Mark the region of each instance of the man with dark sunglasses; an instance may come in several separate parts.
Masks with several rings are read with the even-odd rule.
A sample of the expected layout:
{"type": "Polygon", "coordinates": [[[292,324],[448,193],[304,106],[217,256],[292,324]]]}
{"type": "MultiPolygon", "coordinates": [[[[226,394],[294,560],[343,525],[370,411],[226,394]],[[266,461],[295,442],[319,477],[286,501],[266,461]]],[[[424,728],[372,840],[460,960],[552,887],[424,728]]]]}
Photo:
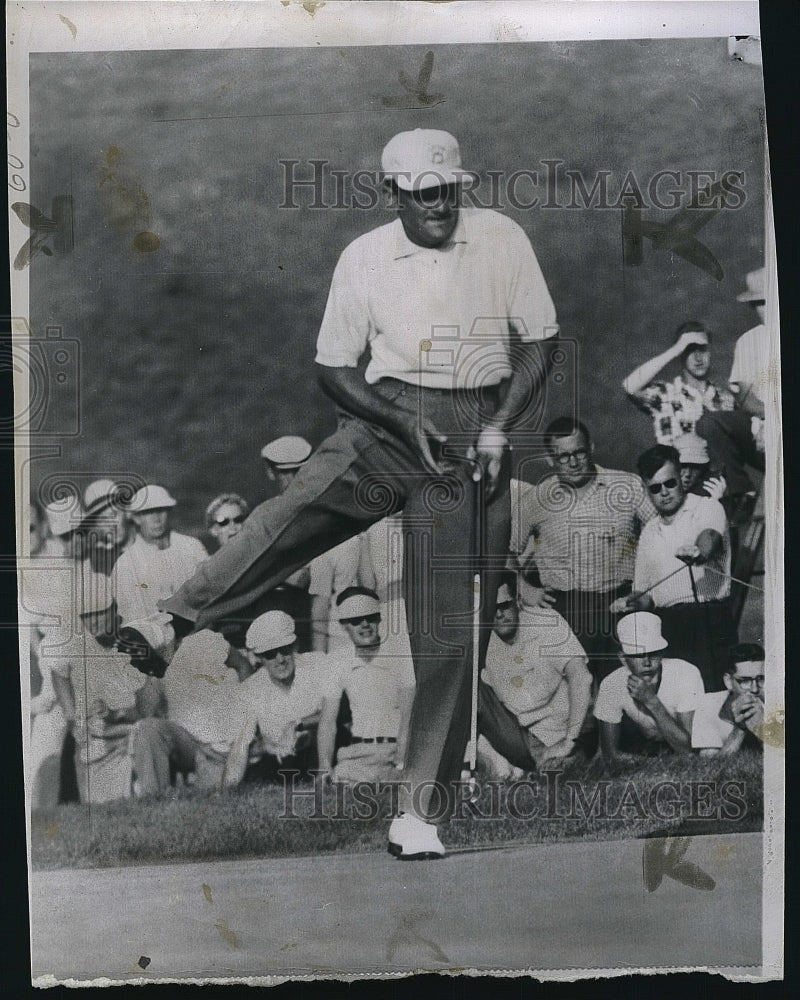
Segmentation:
{"type": "Polygon", "coordinates": [[[637,548],[633,595],[618,601],[616,610],[656,611],[662,622],[664,636],[669,643],[670,655],[694,664],[700,670],[707,692],[722,688],[722,676],[727,666],[727,649],[737,641],[729,605],[730,585],[730,542],[726,514],[718,501],[685,491],[680,474],[680,459],[676,448],[657,444],[637,459],[638,470],[658,515],[644,526],[637,548]]]}
{"type": "Polygon", "coordinates": [[[221,547],[238,535],[244,522],[250,511],[249,503],[239,495],[234,493],[223,493],[212,500],[207,507],[205,517],[207,530],[221,547]]]}
{"type": "Polygon", "coordinates": [[[398,780],[403,766],[410,714],[415,690],[415,680],[408,636],[404,630],[395,635],[383,635],[381,609],[377,593],[367,588],[351,587],[341,593],[336,602],[337,615],[350,640],[349,648],[330,654],[326,672],[327,679],[317,737],[319,766],[332,780],[349,784],[398,780]],[[350,742],[339,749],[334,767],[336,724],[342,698],[346,693],[352,717],[350,742]]]}

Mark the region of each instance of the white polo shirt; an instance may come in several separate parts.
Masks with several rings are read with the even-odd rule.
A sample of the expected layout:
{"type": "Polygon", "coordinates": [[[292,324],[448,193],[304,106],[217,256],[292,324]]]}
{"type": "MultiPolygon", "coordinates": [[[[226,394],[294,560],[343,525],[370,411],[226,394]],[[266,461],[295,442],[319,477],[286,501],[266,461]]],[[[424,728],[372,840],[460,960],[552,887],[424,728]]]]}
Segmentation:
{"type": "Polygon", "coordinates": [[[328,657],[322,653],[295,654],[295,678],[289,687],[275,683],[269,676],[266,667],[262,667],[240,684],[240,691],[245,704],[244,735],[248,743],[256,737],[256,726],[260,730],[266,749],[279,758],[292,755],[296,741],[295,725],[303,718],[321,709],[328,657]]]}
{"type": "Polygon", "coordinates": [[[416,385],[449,389],[496,384],[513,373],[508,359],[509,321],[513,322],[522,341],[539,341],[557,333],[555,309],[539,265],[526,233],[513,220],[489,209],[461,209],[454,234],[442,248],[422,248],[408,240],[399,219],[360,236],[344,250],[336,266],[317,343],[316,362],[329,367],[355,367],[369,344],[371,357],[364,376],[370,385],[387,376],[416,385]]]}
{"type": "MultiPolygon", "coordinates": [[[[761,324],[745,332],[736,342],[733,362],[729,379],[730,384],[737,388],[742,397],[748,392],[763,404],[771,380],[770,346],[765,326],[761,324]]],[[[772,384],[778,381],[779,375],[775,364],[773,374],[772,384]]]]}
{"type": "Polygon", "coordinates": [[[692,747],[698,749],[720,749],[734,728],[734,724],[728,720],[720,718],[719,713],[730,695],[728,690],[706,693],[700,697],[694,715],[691,735],[692,739],[692,747]]]}
{"type": "Polygon", "coordinates": [[[674,554],[679,548],[694,544],[699,534],[706,529],[717,531],[722,537],[722,550],[704,565],[694,566],[692,570],[701,602],[722,600],[730,594],[730,580],[719,573],[730,574],[730,539],[725,511],[718,501],[690,493],[686,495],[683,505],[667,522],[659,515],[650,519],[643,527],[637,550],[634,577],[634,592],[643,591],[672,572],[683,567],[682,571],[649,591],[656,607],[667,607],[677,604],[690,603],[694,601],[689,570],[674,554]]]}
{"type": "Polygon", "coordinates": [[[169,547],[161,549],[156,545],[146,542],[139,536],[130,548],[125,551],[116,562],[112,576],[118,608],[124,624],[156,613],[158,602],[173,595],[185,581],[191,577],[208,555],[202,543],[196,538],[171,531],[169,547]]]}
{"type": "Polygon", "coordinates": [[[586,663],[586,653],[567,623],[554,609],[537,608],[520,612],[520,623],[515,642],[509,645],[493,632],[489,642],[483,679],[495,692],[506,707],[517,716],[521,726],[529,728],[538,739],[548,747],[566,738],[570,707],[568,683],[565,674],[566,664],[574,658],[586,663]]]}
{"type": "MultiPolygon", "coordinates": [[[[660,739],[660,732],[652,715],[636,703],[628,692],[627,683],[630,672],[627,666],[622,666],[606,677],[600,684],[594,709],[594,715],[600,721],[619,724],[624,714],[637,724],[648,739],[660,739]]],[[[662,675],[657,696],[670,716],[676,719],[679,713],[694,712],[705,687],[697,667],[683,660],[665,658],[662,662],[662,675]]]]}
{"type": "Polygon", "coordinates": [[[362,659],[351,644],[349,649],[334,653],[330,658],[330,671],[324,693],[324,699],[338,701],[345,692],[348,696],[352,717],[352,735],[364,738],[398,736],[403,704],[402,693],[415,689],[415,680],[408,635],[391,636],[382,643],[379,652],[369,661],[362,659]]]}

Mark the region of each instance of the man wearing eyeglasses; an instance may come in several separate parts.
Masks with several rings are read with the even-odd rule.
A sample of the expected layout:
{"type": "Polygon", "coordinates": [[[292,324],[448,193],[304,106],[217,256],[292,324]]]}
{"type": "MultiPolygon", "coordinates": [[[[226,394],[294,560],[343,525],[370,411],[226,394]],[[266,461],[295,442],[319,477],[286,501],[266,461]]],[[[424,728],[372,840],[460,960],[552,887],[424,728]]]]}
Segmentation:
{"type": "Polygon", "coordinates": [[[237,785],[244,776],[249,761],[259,757],[259,775],[274,780],[281,769],[293,769],[305,774],[316,765],[316,729],[322,706],[322,695],[326,674],[324,653],[296,653],[297,639],[294,620],[284,612],[275,610],[259,616],[248,629],[246,637],[247,654],[255,672],[240,684],[239,691],[244,713],[242,728],[231,749],[223,780],[226,785],[237,785]]]}
{"type": "Polygon", "coordinates": [[[761,747],[764,710],[765,655],[763,647],[755,643],[743,643],[730,648],[730,666],[723,676],[725,690],[706,694],[699,699],[692,726],[692,745],[703,756],[735,753],[747,745],[761,747]]]}
{"type": "Polygon", "coordinates": [[[718,691],[722,686],[722,675],[727,666],[727,649],[737,641],[729,606],[730,584],[730,545],[728,525],[724,510],[718,501],[685,491],[680,476],[680,459],[676,448],[657,444],[639,457],[637,467],[658,515],[644,526],[637,548],[633,595],[616,603],[616,610],[656,611],[661,619],[671,656],[693,663],[701,671],[706,691],[718,691]]]}
{"type": "Polygon", "coordinates": [[[317,738],[319,766],[331,780],[352,784],[359,782],[380,782],[399,779],[403,766],[415,681],[409,641],[406,632],[384,638],[381,628],[381,606],[376,593],[368,588],[351,587],[341,593],[336,602],[337,615],[350,641],[350,648],[331,654],[326,668],[327,680],[317,738]],[[352,718],[350,743],[339,749],[334,767],[336,724],[342,698],[346,694],[349,702],[352,718]]]}
{"type": "Polygon", "coordinates": [[[587,426],[571,417],[561,417],[552,422],[544,432],[549,462],[554,471],[535,485],[512,480],[512,521],[511,544],[512,562],[521,570],[520,595],[526,607],[553,607],[568,623],[589,658],[591,671],[598,680],[617,665],[617,651],[614,639],[615,617],[610,610],[613,601],[630,593],[637,539],[644,525],[655,512],[639,478],[632,473],[600,467],[595,463],[591,439],[587,426]]]}

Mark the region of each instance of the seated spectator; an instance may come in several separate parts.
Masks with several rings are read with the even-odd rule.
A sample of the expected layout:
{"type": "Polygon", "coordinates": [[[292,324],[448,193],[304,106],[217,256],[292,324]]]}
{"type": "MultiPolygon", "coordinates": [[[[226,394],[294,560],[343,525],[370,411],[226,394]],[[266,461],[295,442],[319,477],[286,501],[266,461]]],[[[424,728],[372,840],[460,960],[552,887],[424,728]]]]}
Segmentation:
{"type": "Polygon", "coordinates": [[[384,639],[381,635],[381,606],[376,593],[368,588],[351,587],[341,593],[336,601],[338,618],[350,640],[350,648],[331,654],[325,669],[327,676],[317,738],[319,766],[331,780],[353,784],[360,781],[379,782],[397,779],[403,767],[410,714],[414,696],[415,680],[409,640],[406,633],[384,639]],[[348,696],[352,717],[350,744],[340,748],[333,766],[337,721],[343,694],[348,696]]]}
{"type": "Polygon", "coordinates": [[[736,402],[729,388],[716,385],[709,378],[711,366],[710,334],[704,325],[695,321],[689,321],[677,329],[675,343],[667,350],[636,368],[624,381],[623,388],[632,402],[652,417],[656,441],[660,444],[671,445],[680,434],[694,433],[698,421],[706,411],[732,411],[736,402]],[[671,381],[661,381],[656,378],[669,363],[679,357],[683,370],[671,381]]]}
{"type": "Polygon", "coordinates": [[[91,482],[84,492],[85,514],[79,526],[82,558],[88,560],[92,571],[110,575],[121,554],[131,547],[135,539],[135,530],[122,501],[123,491],[121,486],[108,479],[103,479],[91,482]]]}
{"type": "Polygon", "coordinates": [[[591,679],[584,650],[563,618],[553,609],[540,607],[520,610],[512,584],[505,581],[498,590],[493,632],[488,645],[485,669],[479,684],[478,722],[479,730],[494,750],[512,766],[524,770],[536,770],[546,762],[565,758],[573,753],[590,704],[591,679]]]}
{"type": "Polygon", "coordinates": [[[762,732],[764,708],[764,649],[754,642],[735,645],[730,651],[730,668],[724,675],[725,691],[706,693],[699,699],[692,726],[692,746],[703,755],[728,754],[735,753],[744,746],[762,747],[762,732]]]}
{"type": "Polygon", "coordinates": [[[199,539],[170,530],[170,510],[177,504],[174,498],[162,486],[150,485],[139,490],[130,503],[130,514],[138,533],[133,545],[119,557],[113,572],[116,598],[123,621],[128,622],[146,618],[157,613],[159,602],[172,595],[195,571],[207,557],[207,553],[199,539]]]}
{"type": "Polygon", "coordinates": [[[650,756],[669,751],[681,753],[690,751],[693,713],[703,692],[702,679],[696,667],[684,660],[663,657],[667,643],[661,632],[661,622],[656,615],[646,612],[636,612],[620,619],[618,629],[622,666],[601,681],[593,713],[599,724],[600,751],[607,762],[633,754],[650,756]]]}
{"type": "Polygon", "coordinates": [[[75,736],[77,781],[81,802],[99,803],[129,797],[131,793],[132,771],[129,742],[138,720],[164,712],[165,704],[159,682],[135,669],[126,655],[115,648],[119,619],[107,577],[101,573],[84,576],[82,599],[78,612],[82,627],[74,633],[66,644],[56,648],[52,666],[54,688],[63,713],[75,736]]]}
{"type": "Polygon", "coordinates": [[[219,495],[210,502],[206,510],[205,516],[206,530],[215,540],[220,548],[240,533],[242,526],[250,511],[249,505],[246,500],[236,493],[224,493],[219,495]]]}
{"type": "Polygon", "coordinates": [[[165,718],[146,719],[138,723],[132,732],[131,747],[136,777],[136,790],[138,795],[162,795],[168,792],[174,774],[179,773],[186,779],[192,774],[195,787],[203,789],[219,787],[232,745],[243,725],[244,713],[240,691],[240,676],[230,665],[230,646],[220,634],[207,630],[202,630],[185,638],[169,663],[162,684],[165,700],[165,718]]]}
{"type": "Polygon", "coordinates": [[[250,756],[259,756],[259,776],[274,780],[281,769],[299,770],[304,775],[316,765],[316,731],[322,705],[327,656],[317,653],[297,654],[296,649],[297,638],[294,621],[283,611],[269,611],[257,618],[248,629],[246,640],[247,652],[255,672],[242,683],[243,719],[240,731],[233,745],[223,779],[226,785],[236,785],[243,779],[250,756]]]}
{"type": "Polygon", "coordinates": [[[680,476],[679,456],[674,448],[658,444],[639,457],[637,467],[658,514],[643,527],[636,554],[633,595],[619,602],[620,609],[655,610],[659,615],[672,656],[694,663],[702,674],[706,691],[719,690],[722,686],[722,675],[727,666],[727,650],[737,640],[729,604],[730,586],[730,539],[725,511],[717,500],[685,492],[680,476]]]}

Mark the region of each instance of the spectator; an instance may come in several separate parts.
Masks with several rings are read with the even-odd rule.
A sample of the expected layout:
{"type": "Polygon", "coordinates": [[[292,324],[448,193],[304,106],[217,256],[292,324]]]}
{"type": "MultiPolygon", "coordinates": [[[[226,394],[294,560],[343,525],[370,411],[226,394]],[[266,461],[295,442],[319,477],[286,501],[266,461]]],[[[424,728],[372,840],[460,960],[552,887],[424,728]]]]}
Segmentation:
{"type": "Polygon", "coordinates": [[[92,571],[110,575],[121,554],[133,545],[135,538],[135,530],[122,503],[122,491],[119,485],[108,479],[103,479],[91,482],[84,492],[85,515],[80,523],[79,532],[82,544],[82,557],[88,560],[92,571]]]}
{"type": "Polygon", "coordinates": [[[671,750],[676,753],[688,752],[691,746],[692,719],[699,697],[703,694],[702,679],[697,668],[684,660],[663,657],[662,652],[667,646],[658,616],[647,612],[637,612],[619,619],[618,630],[622,666],[606,677],[600,685],[594,709],[599,725],[600,748],[603,759],[608,762],[631,755],[654,755],[671,750]]]}
{"type": "Polygon", "coordinates": [[[250,511],[249,505],[245,499],[235,493],[224,493],[219,495],[210,502],[206,510],[205,517],[206,529],[217,543],[221,547],[239,534],[242,526],[250,511]]]}
{"type": "Polygon", "coordinates": [[[415,680],[408,634],[383,639],[381,635],[381,606],[376,593],[368,588],[350,587],[341,593],[336,601],[338,618],[351,642],[350,648],[331,655],[326,670],[327,677],[317,739],[319,766],[333,780],[352,784],[362,781],[378,782],[398,779],[403,766],[410,714],[414,696],[415,680]],[[343,694],[348,696],[352,716],[350,744],[339,749],[335,769],[333,765],[337,718],[343,694]]]}
{"type": "Polygon", "coordinates": [[[485,669],[479,685],[479,729],[494,750],[513,766],[525,770],[540,768],[545,762],[562,759],[572,755],[589,707],[591,684],[585,652],[564,619],[553,608],[520,609],[509,580],[498,591],[493,633],[488,646],[485,669]]]}
{"type": "Polygon", "coordinates": [[[731,754],[748,745],[762,747],[762,731],[764,708],[764,650],[758,643],[743,643],[730,648],[730,666],[723,676],[725,690],[705,694],[699,699],[692,726],[692,745],[702,755],[731,754]]]}
{"type": "Polygon", "coordinates": [[[722,502],[726,491],[726,482],[724,476],[712,470],[706,441],[695,434],[684,434],[675,439],[674,446],[679,456],[681,481],[685,492],[713,498],[722,502]]]}
{"type": "Polygon", "coordinates": [[[718,501],[685,492],[680,477],[678,452],[670,446],[656,445],[640,456],[637,463],[641,476],[653,499],[658,514],[644,527],[637,552],[633,594],[623,602],[630,609],[642,611],[657,610],[672,656],[690,661],[700,669],[706,690],[719,690],[722,685],[722,675],[727,666],[727,650],[737,640],[729,604],[730,584],[730,540],[725,512],[718,501]]]}
{"type": "Polygon", "coordinates": [[[735,398],[728,388],[718,386],[708,379],[711,366],[710,334],[704,325],[692,320],[677,329],[675,343],[667,350],[638,367],[624,380],[623,387],[632,402],[653,418],[656,441],[660,444],[671,445],[677,436],[695,432],[697,423],[705,411],[734,410],[735,398]],[[673,360],[681,358],[682,372],[672,381],[656,380],[656,376],[673,360]]]}
{"type": "Polygon", "coordinates": [[[737,341],[729,381],[737,403],[737,410],[731,413],[705,413],[697,428],[708,442],[711,455],[726,471],[732,497],[732,521],[740,525],[749,519],[755,505],[755,490],[747,470],[748,466],[762,473],[765,469],[764,446],[764,398],[778,379],[777,364],[773,370],[770,359],[770,345],[764,324],[765,308],[765,272],[763,268],[746,274],[747,290],[736,297],[738,301],[746,302],[754,308],[760,323],[743,334],[737,341]]]}
{"type": "Polygon", "coordinates": [[[257,618],[247,631],[246,645],[255,672],[240,685],[244,712],[243,723],[230,754],[223,782],[229,785],[238,784],[244,776],[253,743],[259,737],[253,750],[260,757],[259,768],[261,777],[276,778],[280,769],[293,769],[305,774],[316,765],[316,733],[326,679],[324,654],[315,653],[297,654],[296,649],[297,638],[293,619],[283,611],[269,611],[257,618]]]}
{"type": "Polygon", "coordinates": [[[75,736],[76,748],[76,772],[81,802],[99,803],[129,797],[131,793],[132,771],[129,742],[137,720],[165,711],[163,692],[158,681],[139,672],[122,652],[115,650],[119,619],[107,576],[100,574],[88,574],[83,581],[82,600],[77,610],[83,627],[59,651],[53,663],[53,682],[62,711],[75,736]]]}
{"type": "Polygon", "coordinates": [[[156,614],[158,602],[172,595],[207,557],[207,553],[199,539],[171,530],[169,522],[171,510],[177,503],[162,486],[149,485],[137,491],[130,504],[131,517],[139,533],[132,546],[120,556],[114,568],[115,593],[122,618],[126,623],[156,614]]]}
{"type": "Polygon", "coordinates": [[[614,600],[630,593],[637,538],[644,524],[655,511],[639,479],[632,473],[602,468],[594,462],[592,442],[586,426],[565,416],[550,423],[545,435],[549,464],[556,470],[536,485],[512,481],[511,564],[522,571],[520,591],[524,607],[553,607],[565,619],[588,656],[593,673],[601,678],[616,661],[617,649],[613,640],[616,617],[610,609],[614,600]]]}
{"type": "Polygon", "coordinates": [[[44,558],[65,559],[69,561],[79,559],[81,550],[78,535],[78,530],[83,518],[83,511],[78,501],[70,495],[62,500],[53,501],[44,508],[47,524],[47,531],[45,541],[38,554],[44,558]]]}

